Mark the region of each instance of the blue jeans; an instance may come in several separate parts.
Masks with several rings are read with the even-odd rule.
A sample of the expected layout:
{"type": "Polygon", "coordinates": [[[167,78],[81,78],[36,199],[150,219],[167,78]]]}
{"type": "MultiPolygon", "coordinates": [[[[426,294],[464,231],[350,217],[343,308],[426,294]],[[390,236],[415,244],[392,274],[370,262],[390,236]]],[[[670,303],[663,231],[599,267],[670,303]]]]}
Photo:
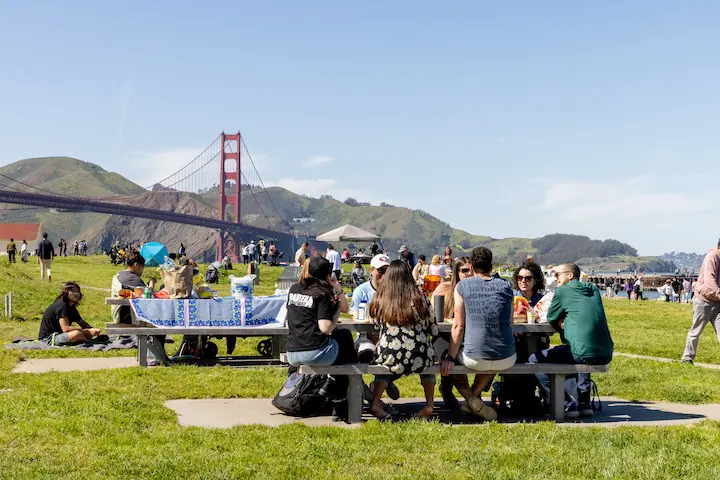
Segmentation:
{"type": "Polygon", "coordinates": [[[287,352],[287,359],[289,364],[296,366],[303,365],[326,366],[333,365],[339,354],[339,344],[335,339],[330,338],[325,346],[320,349],[305,351],[287,352]]]}
{"type": "MultiPolygon", "coordinates": [[[[584,358],[573,356],[568,345],[561,345],[550,349],[542,350],[529,356],[528,363],[582,364],[595,365],[605,365],[611,362],[612,357],[600,357],[584,358]]],[[[582,374],[577,374],[577,379],[578,399],[580,403],[590,401],[591,385],[589,372],[582,374]]],[[[550,390],[550,377],[546,374],[535,374],[547,397],[549,396],[550,390]]]]}

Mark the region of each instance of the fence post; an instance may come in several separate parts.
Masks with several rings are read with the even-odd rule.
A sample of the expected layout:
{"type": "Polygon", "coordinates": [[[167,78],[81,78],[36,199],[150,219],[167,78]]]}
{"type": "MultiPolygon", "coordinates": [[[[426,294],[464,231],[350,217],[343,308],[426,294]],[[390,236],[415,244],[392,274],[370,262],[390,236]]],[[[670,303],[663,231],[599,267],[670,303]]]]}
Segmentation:
{"type": "Polygon", "coordinates": [[[9,310],[8,318],[12,318],[13,314],[13,296],[12,292],[9,292],[8,295],[9,299],[8,304],[9,302],[8,312],[9,310]]]}

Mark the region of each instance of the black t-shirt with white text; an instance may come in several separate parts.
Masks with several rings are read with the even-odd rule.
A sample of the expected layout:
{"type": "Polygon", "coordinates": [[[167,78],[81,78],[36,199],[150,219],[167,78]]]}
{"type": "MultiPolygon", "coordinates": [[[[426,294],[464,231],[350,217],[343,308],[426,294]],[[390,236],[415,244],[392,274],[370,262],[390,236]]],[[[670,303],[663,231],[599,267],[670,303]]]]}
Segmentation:
{"type": "Polygon", "coordinates": [[[287,322],[289,330],[287,351],[308,351],[322,348],[327,344],[329,337],[320,331],[318,323],[320,319],[332,320],[339,308],[339,303],[333,303],[331,298],[326,295],[314,294],[309,292],[301,283],[292,286],[289,291],[287,306],[287,322]]]}
{"type": "Polygon", "coordinates": [[[58,321],[62,318],[67,318],[69,324],[82,322],[82,318],[77,310],[76,306],[70,306],[60,299],[58,299],[45,310],[41,321],[38,339],[42,340],[49,337],[54,333],[62,333],[63,331],[58,321]]]}

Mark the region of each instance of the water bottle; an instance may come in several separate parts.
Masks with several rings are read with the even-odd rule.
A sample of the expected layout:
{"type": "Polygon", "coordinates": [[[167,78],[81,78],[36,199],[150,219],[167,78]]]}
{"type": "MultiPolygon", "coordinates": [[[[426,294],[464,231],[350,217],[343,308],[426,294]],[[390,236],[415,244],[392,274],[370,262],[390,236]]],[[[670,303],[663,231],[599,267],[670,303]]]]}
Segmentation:
{"type": "Polygon", "coordinates": [[[363,321],[364,323],[366,316],[366,309],[367,303],[362,301],[359,305],[358,312],[358,321],[363,321]]]}

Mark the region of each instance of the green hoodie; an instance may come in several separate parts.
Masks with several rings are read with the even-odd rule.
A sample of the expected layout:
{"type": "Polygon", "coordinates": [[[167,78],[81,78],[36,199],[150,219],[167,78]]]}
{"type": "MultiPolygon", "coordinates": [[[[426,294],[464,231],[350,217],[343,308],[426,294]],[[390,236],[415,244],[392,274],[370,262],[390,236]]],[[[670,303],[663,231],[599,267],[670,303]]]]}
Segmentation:
{"type": "Polygon", "coordinates": [[[558,321],[564,320],[564,342],[568,344],[573,355],[580,358],[611,357],[613,353],[613,344],[608,327],[600,292],[595,285],[573,280],[557,288],[553,299],[548,311],[547,320],[559,331],[558,321]]]}

